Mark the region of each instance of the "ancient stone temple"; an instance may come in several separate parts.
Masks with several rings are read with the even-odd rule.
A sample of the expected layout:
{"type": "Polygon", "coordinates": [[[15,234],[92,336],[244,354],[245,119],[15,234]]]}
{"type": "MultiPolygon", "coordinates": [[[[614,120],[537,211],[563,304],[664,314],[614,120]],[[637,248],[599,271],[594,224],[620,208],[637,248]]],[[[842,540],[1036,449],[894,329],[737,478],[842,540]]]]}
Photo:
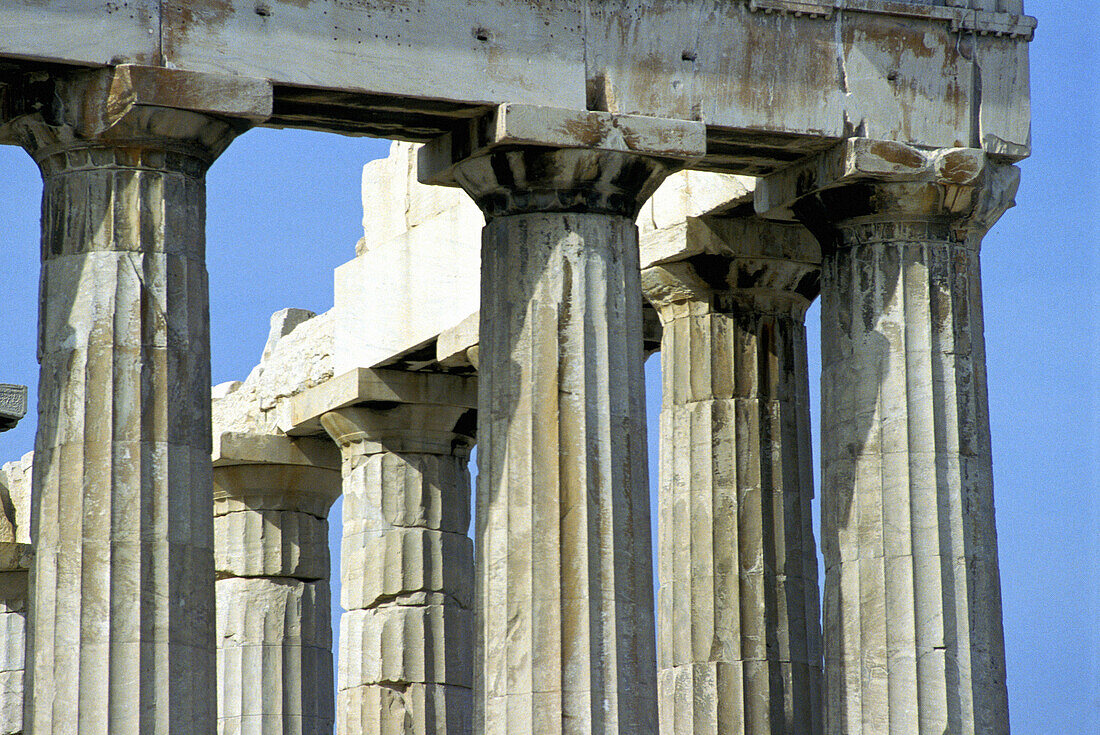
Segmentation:
{"type": "Polygon", "coordinates": [[[38,412],[35,451],[0,471],[0,733],[627,734],[967,735],[1009,733],[989,435],[979,257],[982,236],[1011,205],[1030,144],[1027,46],[1036,25],[1017,0],[727,0],[723,2],[428,0],[417,4],[282,0],[93,3],[0,1],[0,143],[23,146],[43,173],[38,412]],[[252,126],[293,127],[404,140],[364,169],[364,236],[335,275],[334,309],[321,315],[291,308],[275,313],[261,359],[247,378],[211,388],[205,245],[205,171],[252,126]],[[329,508],[343,497],[339,625],[330,616],[329,508]],[[646,427],[642,360],[659,350],[663,384],[659,425],[646,427]],[[809,375],[805,317],[821,298],[822,375],[809,375]],[[815,489],[809,384],[821,377],[820,487],[815,489]],[[656,477],[659,535],[650,538],[650,472],[656,477]],[[647,467],[647,432],[659,433],[660,466],[647,467]],[[468,458],[476,445],[479,477],[473,489],[468,458]]]}

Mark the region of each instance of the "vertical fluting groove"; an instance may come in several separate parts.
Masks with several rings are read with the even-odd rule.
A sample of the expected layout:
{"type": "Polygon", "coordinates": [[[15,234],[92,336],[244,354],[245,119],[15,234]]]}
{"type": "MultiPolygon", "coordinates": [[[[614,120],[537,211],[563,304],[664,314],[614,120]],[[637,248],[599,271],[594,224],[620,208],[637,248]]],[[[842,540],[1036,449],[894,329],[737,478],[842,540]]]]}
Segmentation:
{"type": "Polygon", "coordinates": [[[847,234],[851,241],[826,259],[823,293],[823,475],[826,479],[823,541],[826,551],[826,629],[833,632],[826,655],[827,725],[829,734],[864,735],[900,731],[920,733],[1008,733],[1003,678],[987,678],[1003,659],[998,645],[1000,620],[988,442],[984,387],[973,384],[982,369],[972,341],[980,341],[980,317],[975,317],[977,253],[970,241],[956,241],[942,225],[918,223],[891,227],[866,225],[847,234]],[[989,653],[986,661],[976,661],[976,652],[989,653]]]}
{"type": "Polygon", "coordinates": [[[670,276],[689,296],[660,300],[665,291],[653,289],[664,327],[662,354],[664,398],[661,414],[660,565],[662,576],[659,611],[661,732],[676,735],[691,733],[821,733],[821,721],[813,705],[819,700],[820,660],[816,566],[810,499],[813,493],[808,441],[808,389],[802,311],[791,296],[778,296],[770,307],[760,307],[759,296],[719,309],[709,288],[697,294],[695,276],[668,269],[652,283],[663,284],[670,276]]]}
{"type": "Polygon", "coordinates": [[[626,218],[605,215],[525,214],[492,219],[484,234],[480,428],[483,452],[479,454],[478,535],[480,549],[478,698],[475,730],[486,733],[648,733],[657,729],[653,693],[652,592],[647,542],[642,537],[649,530],[641,389],[641,301],[626,295],[637,291],[636,231],[626,218]]]}

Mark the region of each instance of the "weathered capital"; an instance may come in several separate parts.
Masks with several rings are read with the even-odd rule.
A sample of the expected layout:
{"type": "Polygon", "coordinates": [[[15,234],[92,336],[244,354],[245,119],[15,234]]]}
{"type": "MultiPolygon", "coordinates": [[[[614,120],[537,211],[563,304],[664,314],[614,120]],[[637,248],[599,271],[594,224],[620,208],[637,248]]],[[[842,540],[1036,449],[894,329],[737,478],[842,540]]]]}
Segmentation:
{"type": "Polygon", "coordinates": [[[270,510],[302,512],[324,518],[341,491],[340,460],[337,452],[330,442],[310,437],[294,438],[276,435],[259,435],[226,432],[214,437],[213,465],[214,471],[214,514],[218,516],[240,510],[270,510]]]}
{"type": "Polygon", "coordinates": [[[769,221],[754,217],[704,217],[691,220],[685,234],[692,239],[692,254],[679,260],[657,263],[641,271],[643,293],[658,311],[665,323],[693,309],[726,314],[744,310],[759,314],[782,313],[801,318],[818,293],[820,278],[820,247],[805,228],[797,224],[769,221]]]}
{"type": "Polygon", "coordinates": [[[818,157],[761,180],[755,192],[755,211],[770,217],[797,219],[810,228],[826,248],[867,242],[904,240],[909,232],[918,237],[977,244],[984,234],[1014,202],[1013,198],[1019,183],[1019,169],[993,163],[982,150],[965,148],[926,150],[900,143],[854,137],[818,157]]]}
{"type": "Polygon", "coordinates": [[[321,416],[320,422],[346,454],[368,454],[386,451],[467,456],[474,443],[476,432],[475,412],[467,407],[420,404],[387,404],[375,403],[338,409],[321,416]]]}
{"type": "Polygon", "coordinates": [[[633,219],[641,206],[666,176],[705,154],[705,126],[700,123],[597,112],[579,112],[524,105],[500,105],[490,117],[472,122],[469,127],[432,141],[420,151],[419,178],[424,183],[459,185],[478,203],[488,220],[500,215],[536,212],[567,212],[622,215],[633,219]]]}
{"type": "Polygon", "coordinates": [[[44,176],[75,169],[115,167],[160,170],[176,170],[199,177],[238,134],[270,115],[272,100],[271,84],[265,81],[132,65],[121,66],[51,76],[48,82],[24,84],[18,101],[21,114],[0,122],[0,141],[17,143],[25,148],[39,164],[44,176]]]}

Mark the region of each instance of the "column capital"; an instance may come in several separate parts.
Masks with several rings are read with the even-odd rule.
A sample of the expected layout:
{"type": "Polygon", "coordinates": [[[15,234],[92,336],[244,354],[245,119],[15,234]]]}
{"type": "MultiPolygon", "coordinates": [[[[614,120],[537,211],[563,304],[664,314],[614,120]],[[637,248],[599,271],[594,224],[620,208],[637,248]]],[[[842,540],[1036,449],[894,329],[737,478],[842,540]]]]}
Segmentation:
{"type": "Polygon", "coordinates": [[[642,271],[642,292],[660,314],[664,323],[694,311],[728,313],[747,309],[755,313],[783,313],[800,318],[818,294],[821,262],[820,247],[806,228],[796,223],[770,221],[755,217],[693,217],[683,235],[692,241],[682,258],[654,263],[642,271]]]}
{"type": "Polygon", "coordinates": [[[272,89],[268,81],[134,65],[119,66],[51,75],[47,81],[21,85],[17,113],[0,122],[0,142],[18,143],[32,155],[46,176],[66,170],[92,168],[177,169],[197,177],[220,155],[236,135],[271,115],[272,89]],[[115,155],[104,155],[103,150],[114,150],[115,155]]]}
{"type": "Polygon", "coordinates": [[[419,177],[422,183],[461,186],[479,205],[487,219],[502,215],[535,212],[561,212],[614,214],[632,218],[667,175],[706,154],[706,132],[704,123],[590,111],[582,112],[526,105],[507,104],[498,106],[493,113],[424,146],[419,153],[419,177]]]}
{"type": "Polygon", "coordinates": [[[239,510],[273,510],[302,512],[325,518],[332,504],[341,493],[340,458],[336,448],[329,442],[319,438],[225,432],[215,436],[212,457],[214,488],[214,515],[220,516],[239,510]]]}
{"type": "Polygon", "coordinates": [[[474,443],[476,432],[476,411],[465,407],[423,404],[375,403],[341,408],[327,413],[320,417],[321,424],[339,446],[346,457],[387,452],[467,456],[474,443]]]}
{"type": "Polygon", "coordinates": [[[798,220],[805,224],[828,248],[908,238],[909,233],[922,240],[930,239],[977,243],[981,237],[1013,203],[1020,176],[1018,167],[994,163],[982,150],[966,148],[926,150],[896,142],[853,137],[826,152],[761,180],[755,191],[755,211],[768,217],[798,220]]]}

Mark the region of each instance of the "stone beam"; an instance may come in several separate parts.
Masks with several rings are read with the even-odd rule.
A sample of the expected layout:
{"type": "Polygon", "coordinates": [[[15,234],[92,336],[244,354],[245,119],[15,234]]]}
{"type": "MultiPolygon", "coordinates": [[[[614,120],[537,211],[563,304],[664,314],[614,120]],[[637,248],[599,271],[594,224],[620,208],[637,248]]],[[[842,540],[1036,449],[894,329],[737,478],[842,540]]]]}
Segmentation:
{"type": "Polygon", "coordinates": [[[47,63],[98,66],[127,62],[244,78],[268,79],[276,86],[275,104],[269,124],[419,140],[431,139],[489,108],[507,102],[708,122],[708,151],[696,167],[756,174],[766,173],[854,134],[933,147],[972,146],[1011,161],[1029,153],[1028,42],[1035,26],[1018,1],[983,0],[978,9],[940,3],[851,0],[843,2],[759,0],[590,3],[573,0],[428,0],[416,5],[287,0],[201,0],[187,3],[80,3],[69,0],[11,0],[0,9],[0,62],[17,68],[47,63]]]}
{"type": "Polygon", "coordinates": [[[473,409],[478,405],[477,378],[473,377],[417,373],[395,370],[376,370],[360,368],[343,374],[290,398],[289,420],[278,427],[289,435],[307,435],[325,433],[320,420],[325,413],[360,404],[388,404],[403,403],[440,406],[454,406],[473,409]]]}

